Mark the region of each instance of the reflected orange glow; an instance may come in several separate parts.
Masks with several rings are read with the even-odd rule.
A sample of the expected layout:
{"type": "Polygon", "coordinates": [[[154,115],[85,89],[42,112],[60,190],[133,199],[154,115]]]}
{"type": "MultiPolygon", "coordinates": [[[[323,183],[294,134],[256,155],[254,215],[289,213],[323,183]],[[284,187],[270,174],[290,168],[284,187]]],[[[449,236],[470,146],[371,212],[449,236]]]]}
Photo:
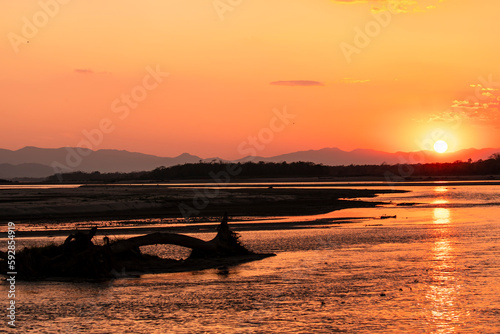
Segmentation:
{"type": "Polygon", "coordinates": [[[436,333],[455,333],[458,329],[455,324],[459,324],[467,314],[457,305],[461,286],[457,282],[455,263],[455,247],[449,236],[451,227],[448,225],[452,220],[451,210],[446,208],[435,208],[433,212],[433,220],[434,224],[442,224],[435,232],[443,237],[436,239],[432,248],[432,266],[429,271],[431,280],[426,297],[431,303],[430,311],[435,329],[431,332],[436,333]]]}
{"type": "Polygon", "coordinates": [[[427,296],[432,302],[432,308],[431,312],[436,328],[436,333],[451,333],[455,332],[455,328],[452,324],[457,322],[461,315],[457,311],[456,303],[459,286],[455,284],[455,277],[453,273],[453,262],[454,258],[452,254],[453,247],[447,238],[444,238],[435,242],[433,250],[435,265],[432,269],[432,273],[434,284],[430,286],[429,292],[427,296]]]}
{"type": "Polygon", "coordinates": [[[434,224],[446,224],[450,223],[450,210],[446,208],[434,208],[433,213],[434,224]]]}
{"type": "Polygon", "coordinates": [[[444,186],[439,186],[434,188],[434,192],[441,193],[443,193],[448,192],[448,188],[444,186]]]}
{"type": "Polygon", "coordinates": [[[435,200],[431,203],[434,204],[438,205],[441,204],[448,204],[449,202],[448,200],[442,199],[439,199],[435,200]]]}

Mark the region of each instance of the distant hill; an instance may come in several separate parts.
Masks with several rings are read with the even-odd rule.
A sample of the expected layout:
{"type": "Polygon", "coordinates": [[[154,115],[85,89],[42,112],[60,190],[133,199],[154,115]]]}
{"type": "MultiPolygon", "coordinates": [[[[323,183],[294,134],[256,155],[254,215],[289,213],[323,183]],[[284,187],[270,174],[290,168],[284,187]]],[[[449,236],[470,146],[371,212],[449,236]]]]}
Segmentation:
{"type": "Polygon", "coordinates": [[[43,178],[48,176],[54,174],[53,169],[49,166],[41,164],[35,163],[24,163],[17,165],[5,163],[0,164],[0,179],[28,178],[43,178]]]}
{"type": "Polygon", "coordinates": [[[367,149],[358,149],[351,151],[344,151],[337,148],[325,148],[317,150],[300,151],[271,157],[246,157],[238,161],[249,161],[280,162],[284,161],[289,162],[295,162],[304,161],[333,166],[342,165],[378,165],[383,163],[390,164],[409,164],[422,163],[445,162],[454,162],[458,160],[465,161],[469,159],[476,161],[482,159],[487,159],[495,153],[500,153],[500,148],[473,149],[467,149],[445,154],[440,154],[432,151],[402,152],[391,153],[367,149]]]}
{"type": "Polygon", "coordinates": [[[27,177],[43,177],[51,175],[60,170],[65,172],[72,171],[79,171],[90,172],[94,171],[105,172],[126,172],[150,170],[154,169],[160,166],[171,166],[179,164],[200,162],[201,158],[186,153],[173,158],[169,157],[163,157],[121,150],[112,150],[108,149],[93,151],[88,149],[67,147],[63,148],[51,149],[32,147],[26,147],[15,151],[0,149],[0,178],[27,177]],[[22,167],[17,171],[8,165],[16,165],[22,167]],[[31,166],[23,166],[23,164],[31,164],[31,166]]]}
{"type": "MultiPolygon", "coordinates": [[[[94,151],[86,149],[69,147],[52,149],[32,147],[26,147],[19,150],[0,149],[0,178],[7,179],[26,177],[46,177],[60,171],[65,172],[79,171],[88,172],[98,171],[102,173],[113,172],[119,172],[126,173],[136,171],[149,171],[161,166],[169,167],[174,165],[204,161],[221,160],[217,158],[207,159],[185,153],[175,157],[162,157],[140,153],[121,150],[106,149],[94,151]]],[[[488,159],[493,153],[499,153],[500,149],[489,148],[485,149],[468,149],[441,155],[437,153],[428,151],[414,152],[401,152],[391,153],[366,149],[359,149],[347,152],[337,148],[325,148],[318,150],[301,151],[270,157],[247,157],[236,161],[239,162],[251,161],[278,162],[296,162],[303,161],[335,166],[342,165],[393,164],[405,164],[441,162],[453,162],[458,160],[467,161],[470,157],[473,161],[488,159]]]]}

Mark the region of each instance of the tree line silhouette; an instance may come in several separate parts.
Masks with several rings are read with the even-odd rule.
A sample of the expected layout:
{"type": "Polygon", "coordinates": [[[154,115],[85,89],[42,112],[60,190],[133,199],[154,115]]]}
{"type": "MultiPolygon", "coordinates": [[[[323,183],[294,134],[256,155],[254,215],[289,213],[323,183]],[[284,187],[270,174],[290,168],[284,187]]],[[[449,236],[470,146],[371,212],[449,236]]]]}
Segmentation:
{"type": "MultiPolygon", "coordinates": [[[[493,177],[493,175],[500,175],[500,152],[485,160],[480,160],[473,163],[470,158],[467,162],[459,161],[448,163],[404,164],[359,165],[337,166],[329,166],[307,162],[278,163],[264,162],[226,163],[221,161],[190,163],[168,167],[159,167],[151,171],[124,173],[76,172],[59,174],[55,174],[47,178],[46,182],[54,183],[87,182],[105,183],[139,181],[161,181],[166,182],[176,180],[207,180],[218,181],[220,175],[228,175],[226,171],[230,168],[234,172],[230,179],[236,179],[240,180],[256,178],[307,178],[311,177],[324,178],[365,177],[384,178],[388,181],[405,180],[410,181],[425,178],[470,176],[493,177]]],[[[223,182],[228,182],[227,177],[223,182]]]]}

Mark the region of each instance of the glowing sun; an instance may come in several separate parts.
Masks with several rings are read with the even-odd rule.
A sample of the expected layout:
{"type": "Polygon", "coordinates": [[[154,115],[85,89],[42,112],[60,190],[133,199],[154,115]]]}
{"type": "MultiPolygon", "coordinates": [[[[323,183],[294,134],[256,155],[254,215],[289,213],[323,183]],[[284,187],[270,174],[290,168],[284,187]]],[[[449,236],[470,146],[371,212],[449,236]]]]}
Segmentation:
{"type": "Polygon", "coordinates": [[[434,146],[434,150],[438,153],[443,153],[447,151],[448,149],[448,145],[445,141],[441,140],[439,140],[435,142],[434,146]]]}

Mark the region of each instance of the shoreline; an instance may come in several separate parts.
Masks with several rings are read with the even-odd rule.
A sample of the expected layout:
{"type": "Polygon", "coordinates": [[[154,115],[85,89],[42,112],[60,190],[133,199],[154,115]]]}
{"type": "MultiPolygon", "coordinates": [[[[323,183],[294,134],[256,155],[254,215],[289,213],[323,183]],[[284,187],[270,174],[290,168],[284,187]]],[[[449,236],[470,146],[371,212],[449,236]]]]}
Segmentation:
{"type": "MultiPolygon", "coordinates": [[[[340,218],[335,218],[311,220],[302,220],[278,222],[266,222],[265,218],[258,222],[232,221],[228,224],[234,232],[268,231],[302,229],[323,228],[332,228],[337,227],[342,224],[349,224],[356,223],[362,220],[371,219],[380,219],[377,217],[344,217],[340,218]]],[[[161,232],[184,234],[211,233],[217,233],[216,227],[220,224],[214,221],[214,223],[188,224],[175,224],[178,226],[170,226],[167,224],[158,224],[159,226],[150,225],[148,226],[140,226],[111,228],[107,227],[98,227],[96,236],[107,236],[111,235],[118,236],[123,236],[140,235],[161,232]]],[[[66,237],[75,231],[74,227],[65,229],[39,230],[24,230],[16,231],[16,237],[20,238],[55,237],[66,237]]],[[[78,231],[86,231],[93,225],[90,221],[88,226],[78,228],[78,231]]]]}
{"type": "Polygon", "coordinates": [[[449,176],[409,177],[406,178],[400,177],[388,180],[386,177],[311,177],[283,178],[254,178],[232,179],[228,182],[215,183],[213,179],[175,179],[163,181],[153,180],[137,180],[110,182],[109,183],[97,181],[67,182],[51,182],[28,180],[13,180],[6,183],[0,183],[0,187],[21,187],[26,186],[41,187],[48,186],[52,187],[91,186],[123,186],[144,185],[154,186],[158,184],[164,186],[189,187],[196,187],[200,185],[213,186],[230,187],[240,184],[244,184],[249,187],[259,187],[259,184],[272,184],[278,186],[282,186],[293,185],[294,187],[313,186],[323,186],[324,183],[332,183],[336,186],[356,185],[363,186],[370,186],[374,184],[401,186],[413,185],[411,186],[428,185],[441,182],[447,182],[457,185],[500,185],[500,175],[495,175],[483,176],[470,175],[453,177],[449,176]]]}
{"type": "Polygon", "coordinates": [[[114,185],[96,187],[88,186],[75,188],[31,189],[5,189],[0,191],[0,221],[14,221],[18,223],[46,224],[81,221],[103,221],[160,218],[176,218],[191,217],[195,220],[205,217],[219,217],[226,211],[232,217],[274,217],[316,215],[349,208],[373,207],[385,203],[374,201],[365,201],[360,198],[374,198],[379,194],[408,192],[404,190],[382,189],[321,189],[268,187],[264,188],[231,188],[215,189],[206,187],[196,188],[174,188],[166,186],[138,186],[114,185]]]}

